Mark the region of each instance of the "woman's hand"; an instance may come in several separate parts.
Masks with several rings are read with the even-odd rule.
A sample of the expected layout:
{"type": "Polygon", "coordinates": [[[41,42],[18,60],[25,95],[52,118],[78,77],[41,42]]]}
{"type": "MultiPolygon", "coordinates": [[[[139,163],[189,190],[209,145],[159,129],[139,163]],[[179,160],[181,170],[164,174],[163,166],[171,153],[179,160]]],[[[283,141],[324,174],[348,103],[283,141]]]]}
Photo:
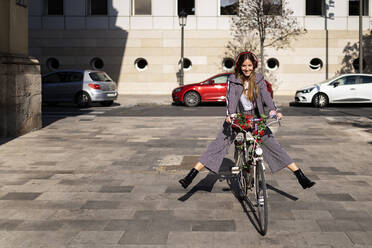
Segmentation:
{"type": "Polygon", "coordinates": [[[232,122],[232,120],[230,116],[227,116],[225,120],[228,124],[231,124],[232,122]]]}
{"type": "Polygon", "coordinates": [[[269,114],[270,116],[271,117],[276,115],[280,121],[281,118],[282,120],[283,115],[282,114],[275,111],[276,110],[271,110],[269,114]]]}

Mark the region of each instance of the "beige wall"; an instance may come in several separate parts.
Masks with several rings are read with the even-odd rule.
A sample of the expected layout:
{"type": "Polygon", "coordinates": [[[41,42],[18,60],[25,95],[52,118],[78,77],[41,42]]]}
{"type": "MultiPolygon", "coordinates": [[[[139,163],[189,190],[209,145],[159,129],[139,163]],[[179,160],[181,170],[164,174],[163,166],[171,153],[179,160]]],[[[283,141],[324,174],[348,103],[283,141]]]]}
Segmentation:
{"type": "MultiPolygon", "coordinates": [[[[123,94],[169,94],[178,84],[177,80],[178,62],[180,58],[180,30],[131,30],[127,33],[122,30],[106,30],[98,32],[94,31],[50,30],[46,31],[40,30],[30,30],[30,53],[40,58],[44,73],[48,70],[45,65],[48,58],[53,57],[58,59],[62,68],[74,68],[91,69],[89,62],[93,57],[100,57],[106,65],[103,69],[111,75],[115,75],[115,79],[119,82],[119,92],[123,94]],[[147,69],[139,72],[135,67],[135,61],[139,58],[145,58],[148,63],[147,69]]],[[[300,87],[322,81],[326,78],[325,59],[326,54],[325,31],[319,30],[310,30],[304,35],[299,37],[291,43],[290,47],[280,50],[266,48],[266,58],[276,58],[280,64],[279,68],[271,74],[275,76],[269,80],[273,83],[277,94],[292,94],[300,87]],[[319,70],[311,70],[309,64],[312,58],[318,58],[322,60],[324,66],[319,70]]],[[[231,37],[229,32],[217,30],[202,31],[198,30],[186,30],[185,35],[185,57],[192,61],[192,69],[185,71],[185,84],[200,82],[213,75],[223,72],[222,62],[224,58],[225,46],[231,37]]],[[[346,54],[344,50],[348,43],[355,45],[358,41],[358,31],[333,30],[329,32],[329,72],[328,76],[331,77],[342,68],[342,63],[346,54]]],[[[367,63],[371,63],[368,56],[371,48],[365,48],[367,63]]]]}
{"type": "Polygon", "coordinates": [[[28,55],[28,12],[27,8],[17,5],[15,0],[0,0],[0,34],[1,32],[0,41],[0,52],[5,53],[17,54],[21,54],[28,55]]]}

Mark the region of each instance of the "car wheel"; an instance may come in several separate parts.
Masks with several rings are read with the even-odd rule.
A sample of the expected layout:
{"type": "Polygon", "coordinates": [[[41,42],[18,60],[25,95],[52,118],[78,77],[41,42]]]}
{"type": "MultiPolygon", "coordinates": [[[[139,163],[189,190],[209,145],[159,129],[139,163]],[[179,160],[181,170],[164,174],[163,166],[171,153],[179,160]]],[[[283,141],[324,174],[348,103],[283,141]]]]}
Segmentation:
{"type": "Polygon", "coordinates": [[[88,93],[84,92],[81,92],[77,95],[76,100],[76,104],[80,107],[89,107],[91,104],[91,99],[88,93]]]}
{"type": "Polygon", "coordinates": [[[329,104],[329,100],[327,95],[322,93],[318,93],[320,94],[317,94],[313,97],[312,102],[312,103],[314,106],[315,107],[321,108],[325,107],[329,104]]]}
{"type": "Polygon", "coordinates": [[[111,106],[112,105],[114,101],[112,100],[110,101],[103,101],[99,103],[103,106],[111,106]]]}
{"type": "Polygon", "coordinates": [[[194,91],[189,91],[191,92],[187,92],[184,97],[184,104],[189,107],[194,107],[200,104],[201,99],[199,94],[198,93],[194,91]]]}

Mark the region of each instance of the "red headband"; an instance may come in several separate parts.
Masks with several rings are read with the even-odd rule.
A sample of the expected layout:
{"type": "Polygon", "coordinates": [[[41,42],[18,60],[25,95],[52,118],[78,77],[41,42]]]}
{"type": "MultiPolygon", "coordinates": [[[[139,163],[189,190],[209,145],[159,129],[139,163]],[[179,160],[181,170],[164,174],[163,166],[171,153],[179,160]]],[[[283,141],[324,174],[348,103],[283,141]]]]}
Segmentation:
{"type": "Polygon", "coordinates": [[[252,55],[252,56],[254,59],[254,61],[252,61],[254,68],[257,68],[258,60],[256,56],[256,55],[251,52],[247,51],[249,52],[243,52],[238,55],[235,61],[235,68],[237,67],[237,63],[241,55],[248,54],[252,55]]]}

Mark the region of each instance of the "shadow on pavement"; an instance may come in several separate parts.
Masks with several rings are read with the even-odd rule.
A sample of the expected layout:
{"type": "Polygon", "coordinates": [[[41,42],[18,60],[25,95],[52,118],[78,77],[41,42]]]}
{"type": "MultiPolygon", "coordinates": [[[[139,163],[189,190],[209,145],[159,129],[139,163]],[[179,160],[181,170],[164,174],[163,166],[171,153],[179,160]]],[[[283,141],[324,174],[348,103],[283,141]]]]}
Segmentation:
{"type": "MultiPolygon", "coordinates": [[[[63,119],[67,117],[74,117],[82,115],[88,115],[95,111],[105,110],[107,107],[103,106],[98,103],[92,103],[91,107],[85,108],[80,108],[76,105],[72,103],[58,103],[54,104],[43,104],[42,107],[42,128],[43,128],[59,120],[63,119]]],[[[111,106],[120,106],[120,104],[116,102],[114,102],[111,106]]]]}

